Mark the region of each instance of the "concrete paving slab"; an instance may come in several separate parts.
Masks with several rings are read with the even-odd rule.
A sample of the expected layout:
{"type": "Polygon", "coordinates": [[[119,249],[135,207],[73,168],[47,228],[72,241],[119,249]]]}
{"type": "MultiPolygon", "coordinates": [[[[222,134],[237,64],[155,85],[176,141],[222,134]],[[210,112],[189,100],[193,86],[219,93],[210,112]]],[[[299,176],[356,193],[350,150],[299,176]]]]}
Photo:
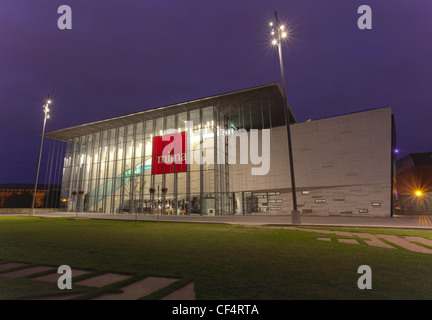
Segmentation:
{"type": "Polygon", "coordinates": [[[348,239],[340,238],[342,239],[338,239],[338,242],[342,243],[353,244],[359,244],[359,242],[355,239],[348,239]]]}
{"type": "Polygon", "coordinates": [[[410,236],[405,236],[404,238],[408,241],[412,242],[416,242],[421,243],[428,246],[432,247],[432,240],[425,239],[425,238],[410,236]]]}
{"type": "Polygon", "coordinates": [[[27,268],[1,274],[1,276],[2,276],[10,278],[15,278],[22,277],[33,274],[54,269],[53,267],[47,266],[37,266],[35,267],[27,268]]]}
{"type": "Polygon", "coordinates": [[[334,233],[335,234],[337,235],[350,237],[354,234],[352,232],[338,231],[333,231],[334,233]]]}
{"type": "Polygon", "coordinates": [[[432,249],[428,249],[410,242],[408,240],[392,235],[377,235],[378,238],[381,238],[391,242],[401,247],[414,252],[424,253],[428,254],[432,254],[432,249]]]}
{"type": "Polygon", "coordinates": [[[78,285],[97,287],[103,287],[129,278],[132,276],[128,275],[115,273],[107,273],[93,277],[77,282],[75,283],[78,285]]]}
{"type": "Polygon", "coordinates": [[[180,279],[157,277],[148,277],[128,285],[120,289],[124,292],[120,293],[106,294],[99,296],[91,300],[136,300],[140,298],[144,297],[173,283],[180,279]]]}
{"type": "Polygon", "coordinates": [[[187,285],[169,294],[161,299],[162,300],[196,300],[195,290],[194,286],[194,282],[192,282],[187,285]]]}
{"type": "MultiPolygon", "coordinates": [[[[31,279],[33,280],[49,282],[53,282],[56,283],[62,274],[56,273],[52,273],[40,276],[31,279]]],[[[87,270],[72,269],[72,279],[75,277],[85,274],[92,272],[87,270]]]]}
{"type": "Polygon", "coordinates": [[[396,248],[382,241],[377,238],[372,238],[369,240],[364,240],[365,243],[371,246],[385,248],[392,249],[396,249],[396,248]]]}
{"type": "Polygon", "coordinates": [[[7,262],[9,263],[4,263],[0,265],[0,272],[5,271],[10,269],[20,267],[28,265],[24,263],[11,262],[7,262]]]}
{"type": "Polygon", "coordinates": [[[316,239],[322,241],[326,241],[330,242],[331,240],[331,238],[318,238],[316,239]]]}

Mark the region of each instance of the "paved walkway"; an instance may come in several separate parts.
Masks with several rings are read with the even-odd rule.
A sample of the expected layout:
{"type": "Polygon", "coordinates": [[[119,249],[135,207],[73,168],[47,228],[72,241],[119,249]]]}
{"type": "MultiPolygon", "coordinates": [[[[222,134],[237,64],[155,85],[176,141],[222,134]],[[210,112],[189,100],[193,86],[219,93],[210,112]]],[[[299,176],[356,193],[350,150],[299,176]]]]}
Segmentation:
{"type": "MultiPolygon", "coordinates": [[[[163,215],[125,214],[106,214],[84,213],[74,213],[59,212],[55,213],[40,213],[35,216],[42,217],[63,217],[78,218],[107,219],[139,221],[154,221],[177,222],[222,223],[248,225],[292,225],[291,216],[250,215],[205,216],[195,215],[183,215],[179,216],[171,215],[161,216],[163,215]]],[[[401,228],[418,229],[427,229],[432,230],[432,214],[430,215],[397,215],[393,217],[344,216],[319,216],[301,215],[302,226],[328,226],[351,227],[401,228]]],[[[17,214],[15,215],[28,216],[27,214],[17,214]]]]}

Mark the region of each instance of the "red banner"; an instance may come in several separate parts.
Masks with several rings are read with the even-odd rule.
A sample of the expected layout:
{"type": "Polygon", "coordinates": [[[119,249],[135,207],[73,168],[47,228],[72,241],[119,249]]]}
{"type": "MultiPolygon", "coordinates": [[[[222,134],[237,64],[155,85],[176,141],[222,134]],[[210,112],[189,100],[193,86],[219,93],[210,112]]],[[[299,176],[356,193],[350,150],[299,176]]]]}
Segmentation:
{"type": "Polygon", "coordinates": [[[164,174],[178,172],[187,172],[186,155],[186,132],[182,132],[160,136],[153,137],[152,164],[152,175],[157,174],[164,174]]]}

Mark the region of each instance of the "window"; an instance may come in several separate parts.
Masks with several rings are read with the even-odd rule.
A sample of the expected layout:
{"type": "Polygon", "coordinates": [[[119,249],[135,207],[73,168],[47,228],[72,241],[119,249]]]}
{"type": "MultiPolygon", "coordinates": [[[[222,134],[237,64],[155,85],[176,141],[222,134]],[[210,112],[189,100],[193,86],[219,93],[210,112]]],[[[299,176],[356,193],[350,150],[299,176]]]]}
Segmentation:
{"type": "Polygon", "coordinates": [[[315,199],[315,203],[324,203],[327,201],[324,199],[315,199]]]}
{"type": "Polygon", "coordinates": [[[308,195],[311,193],[307,190],[304,190],[300,192],[302,193],[300,194],[304,195],[308,195]]]}

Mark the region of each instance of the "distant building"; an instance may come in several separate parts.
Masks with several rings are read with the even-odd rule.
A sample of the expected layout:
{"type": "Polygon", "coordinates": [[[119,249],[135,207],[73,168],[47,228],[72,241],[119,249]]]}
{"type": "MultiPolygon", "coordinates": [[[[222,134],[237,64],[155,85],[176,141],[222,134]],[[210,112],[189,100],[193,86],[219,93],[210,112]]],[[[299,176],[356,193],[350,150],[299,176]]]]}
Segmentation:
{"type": "MultiPolygon", "coordinates": [[[[67,143],[64,161],[62,188],[68,211],[111,213],[234,215],[265,214],[274,215],[290,214],[293,206],[283,94],[278,83],[262,86],[157,108],[50,132],[45,137],[67,143]],[[193,163],[184,161],[187,153],[193,154],[193,163]],[[175,145],[173,150],[166,152],[167,143],[175,145]],[[233,161],[229,160],[232,153],[238,158],[233,161]],[[200,155],[207,158],[200,163],[200,155]],[[244,148],[247,158],[243,162],[244,148]],[[249,160],[247,149],[251,150],[249,160]],[[264,172],[257,174],[257,168],[264,172]],[[229,141],[234,141],[233,149],[229,141]]],[[[394,121],[391,108],[386,107],[299,123],[289,107],[298,209],[302,214],[325,215],[348,215],[391,216],[393,212],[394,166],[393,150],[395,143],[394,121]]]]}
{"type": "MultiPolygon", "coordinates": [[[[34,184],[6,183],[8,184],[0,184],[0,207],[3,207],[9,197],[22,194],[26,192],[30,193],[33,197],[34,191],[34,184]]],[[[38,184],[36,195],[35,203],[35,207],[38,208],[43,207],[44,202],[44,198],[48,191],[57,190],[61,189],[61,185],[38,184]]]]}
{"type": "Polygon", "coordinates": [[[427,153],[415,153],[407,155],[396,162],[396,174],[397,198],[400,208],[404,212],[413,212],[432,213],[432,152],[427,153]]]}

